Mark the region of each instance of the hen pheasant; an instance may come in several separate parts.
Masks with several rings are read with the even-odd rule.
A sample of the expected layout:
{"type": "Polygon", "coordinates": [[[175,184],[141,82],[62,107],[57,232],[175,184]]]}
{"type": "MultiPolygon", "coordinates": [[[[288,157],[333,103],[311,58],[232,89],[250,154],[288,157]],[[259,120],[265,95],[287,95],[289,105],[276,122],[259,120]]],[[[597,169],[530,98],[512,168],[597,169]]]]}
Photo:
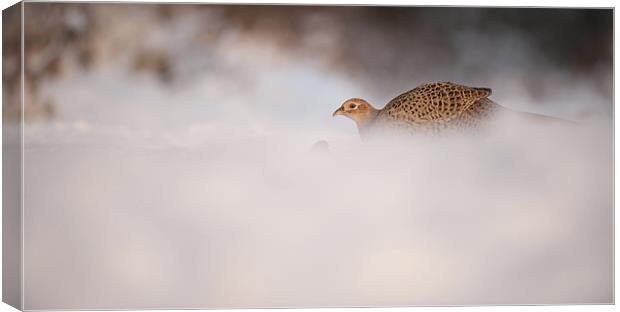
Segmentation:
{"type": "Polygon", "coordinates": [[[371,134],[389,131],[400,133],[436,133],[454,130],[476,129],[484,124],[485,119],[504,108],[488,99],[491,94],[491,88],[478,88],[463,86],[448,82],[438,82],[421,85],[392,99],[383,109],[376,109],[365,100],[357,98],[353,98],[346,101],[332,115],[343,115],[352,119],[356,122],[361,138],[365,139],[371,134]]]}

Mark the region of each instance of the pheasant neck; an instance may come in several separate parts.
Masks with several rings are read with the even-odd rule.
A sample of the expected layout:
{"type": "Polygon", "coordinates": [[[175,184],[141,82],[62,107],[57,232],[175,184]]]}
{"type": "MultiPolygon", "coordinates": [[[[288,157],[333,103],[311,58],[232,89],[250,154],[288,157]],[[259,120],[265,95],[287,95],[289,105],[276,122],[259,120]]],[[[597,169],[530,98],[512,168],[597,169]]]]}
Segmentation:
{"type": "Polygon", "coordinates": [[[364,136],[366,132],[367,132],[374,122],[379,112],[378,110],[370,108],[372,109],[365,114],[361,116],[360,116],[355,120],[358,128],[358,132],[359,132],[361,136],[364,136]]]}

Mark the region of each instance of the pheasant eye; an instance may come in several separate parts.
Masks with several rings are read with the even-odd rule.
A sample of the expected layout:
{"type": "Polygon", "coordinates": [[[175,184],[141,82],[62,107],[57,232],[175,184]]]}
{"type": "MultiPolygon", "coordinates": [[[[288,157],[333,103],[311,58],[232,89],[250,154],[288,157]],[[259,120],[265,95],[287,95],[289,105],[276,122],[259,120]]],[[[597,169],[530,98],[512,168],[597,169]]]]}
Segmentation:
{"type": "Polygon", "coordinates": [[[354,104],[350,104],[349,107],[351,109],[355,109],[357,106],[354,104]]]}

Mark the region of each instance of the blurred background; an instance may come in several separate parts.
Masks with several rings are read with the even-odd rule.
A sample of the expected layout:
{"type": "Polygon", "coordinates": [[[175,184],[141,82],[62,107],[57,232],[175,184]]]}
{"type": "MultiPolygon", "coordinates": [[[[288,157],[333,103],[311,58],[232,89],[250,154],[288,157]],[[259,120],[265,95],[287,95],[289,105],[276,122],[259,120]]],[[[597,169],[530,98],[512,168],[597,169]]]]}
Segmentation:
{"type": "MultiPolygon", "coordinates": [[[[601,303],[613,303],[611,134],[613,102],[612,9],[595,9],[376,7],[89,3],[71,4],[26,2],[24,11],[25,41],[25,300],[27,309],[277,307],[601,303]],[[422,145],[403,152],[399,147],[380,151],[361,146],[353,122],[330,115],[346,98],[361,97],[380,108],[398,94],[430,81],[447,81],[494,90],[491,99],[506,107],[577,121],[585,127],[579,130],[507,128],[488,143],[455,141],[453,145],[422,145]],[[329,141],[330,154],[308,154],[311,144],[322,139],[329,141]]],[[[19,54],[9,49],[3,52],[4,104],[18,103],[19,54]]],[[[4,124],[18,124],[20,109],[4,106],[4,124]]],[[[18,28],[2,38],[7,45],[20,43],[18,28]]],[[[5,26],[19,20],[19,12],[4,11],[5,26]]]]}
{"type": "MultiPolygon", "coordinates": [[[[25,7],[26,111],[29,120],[83,120],[90,122],[133,122],[147,117],[127,114],[136,113],[154,115],[154,108],[169,112],[196,116],[200,121],[213,115],[209,108],[223,102],[253,102],[239,105],[241,111],[260,110],[288,117],[302,115],[307,120],[319,120],[345,99],[354,96],[366,98],[380,108],[395,96],[424,82],[449,81],[475,86],[492,87],[495,101],[512,108],[535,111],[578,119],[590,114],[610,114],[612,92],[612,11],[601,9],[518,9],[385,7],[193,5],[175,4],[68,4],[32,3],[25,7]],[[576,98],[584,100],[578,108],[567,102],[576,98]],[[129,102],[141,108],[125,109],[129,102]]],[[[4,54],[4,80],[11,85],[18,76],[17,57],[4,54]]],[[[5,119],[14,119],[17,114],[8,114],[5,119]]]]}

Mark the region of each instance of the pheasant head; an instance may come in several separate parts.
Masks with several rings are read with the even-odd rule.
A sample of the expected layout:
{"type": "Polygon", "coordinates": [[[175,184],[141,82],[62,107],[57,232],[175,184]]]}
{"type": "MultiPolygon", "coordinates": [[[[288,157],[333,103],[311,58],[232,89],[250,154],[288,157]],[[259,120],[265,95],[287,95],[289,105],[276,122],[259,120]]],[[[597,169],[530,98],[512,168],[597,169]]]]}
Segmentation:
{"type": "Polygon", "coordinates": [[[380,111],[376,109],[366,101],[362,99],[357,98],[353,98],[347,100],[332,114],[333,116],[342,115],[347,117],[355,121],[357,125],[359,130],[361,131],[373,122],[379,112],[380,111]]]}

